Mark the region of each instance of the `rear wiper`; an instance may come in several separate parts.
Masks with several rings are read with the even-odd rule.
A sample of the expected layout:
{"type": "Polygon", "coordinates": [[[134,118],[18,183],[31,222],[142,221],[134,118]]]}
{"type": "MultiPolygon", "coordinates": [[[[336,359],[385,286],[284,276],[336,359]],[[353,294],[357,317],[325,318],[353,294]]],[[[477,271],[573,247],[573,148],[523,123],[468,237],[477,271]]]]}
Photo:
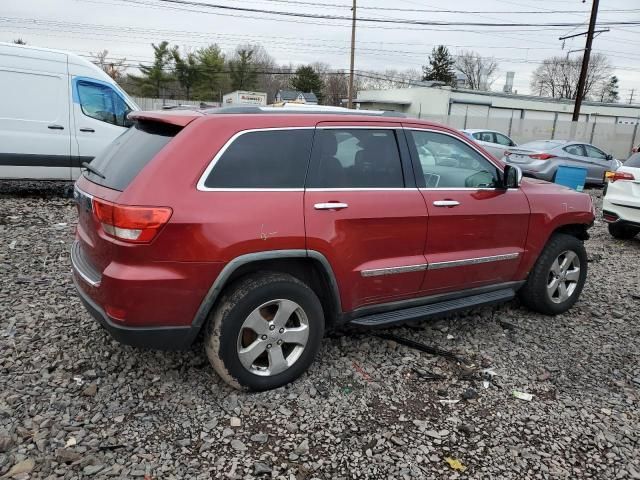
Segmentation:
{"type": "Polygon", "coordinates": [[[102,178],[102,179],[106,179],[105,175],[98,170],[94,167],[93,167],[87,162],[82,162],[81,166],[85,168],[94,174],[102,178]]]}

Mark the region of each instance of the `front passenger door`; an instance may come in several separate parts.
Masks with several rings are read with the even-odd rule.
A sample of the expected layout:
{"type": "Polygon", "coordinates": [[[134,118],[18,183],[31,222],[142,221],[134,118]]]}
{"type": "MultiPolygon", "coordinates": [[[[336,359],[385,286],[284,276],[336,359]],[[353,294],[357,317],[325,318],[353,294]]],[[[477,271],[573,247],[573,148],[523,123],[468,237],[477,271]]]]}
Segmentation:
{"type": "Polygon", "coordinates": [[[588,159],[588,177],[587,181],[590,183],[603,183],[605,172],[611,168],[611,161],[607,159],[607,155],[596,147],[586,144],[585,148],[588,159]]]}
{"type": "Polygon", "coordinates": [[[497,166],[484,156],[469,143],[447,131],[406,125],[406,131],[418,185],[429,210],[428,230],[425,251],[428,267],[421,290],[427,295],[443,293],[508,282],[515,279],[516,272],[525,249],[530,211],[526,195],[519,189],[504,189],[500,187],[500,172],[497,166]]]}

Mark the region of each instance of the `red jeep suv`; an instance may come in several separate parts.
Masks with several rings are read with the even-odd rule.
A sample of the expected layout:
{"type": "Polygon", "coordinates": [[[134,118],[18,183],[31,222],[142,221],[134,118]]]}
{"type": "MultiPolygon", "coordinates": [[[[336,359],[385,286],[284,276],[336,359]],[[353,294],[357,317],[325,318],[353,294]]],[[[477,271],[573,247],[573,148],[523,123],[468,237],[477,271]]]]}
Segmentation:
{"type": "Polygon", "coordinates": [[[583,241],[595,217],[590,196],[542,181],[523,179],[517,167],[502,164],[460,132],[433,123],[381,113],[318,110],[312,111],[257,107],[194,111],[138,112],[130,115],[135,124],[88,166],[74,188],[80,220],[71,253],[75,285],[86,308],[115,339],[130,345],[163,349],[186,349],[202,333],[208,357],[221,378],[237,388],[263,390],[281,386],[300,376],[314,360],[325,330],[346,325],[379,327],[512,299],[518,292],[525,305],[549,316],[564,312],[577,301],[586,279],[587,259],[583,241]]]}

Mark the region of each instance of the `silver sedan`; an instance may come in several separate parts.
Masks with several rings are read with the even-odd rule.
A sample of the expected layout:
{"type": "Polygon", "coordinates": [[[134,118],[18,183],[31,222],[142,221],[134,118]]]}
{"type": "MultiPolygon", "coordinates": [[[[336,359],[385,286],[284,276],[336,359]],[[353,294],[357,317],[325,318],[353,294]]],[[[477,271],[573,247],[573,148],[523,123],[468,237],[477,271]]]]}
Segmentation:
{"type": "Polygon", "coordinates": [[[587,169],[586,184],[604,184],[605,171],[615,171],[623,164],[611,155],[590,144],[575,141],[555,140],[541,140],[527,143],[507,149],[502,160],[520,167],[525,175],[549,181],[554,181],[558,167],[564,165],[582,167],[587,169]]]}

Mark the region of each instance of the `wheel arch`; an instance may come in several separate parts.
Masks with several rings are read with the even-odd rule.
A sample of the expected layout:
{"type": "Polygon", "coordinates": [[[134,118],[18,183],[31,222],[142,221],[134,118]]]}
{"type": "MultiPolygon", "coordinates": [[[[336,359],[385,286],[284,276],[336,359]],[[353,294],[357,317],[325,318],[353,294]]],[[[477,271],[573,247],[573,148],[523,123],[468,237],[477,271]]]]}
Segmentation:
{"type": "Polygon", "coordinates": [[[568,224],[560,225],[553,230],[549,236],[548,241],[554,234],[561,233],[573,236],[580,240],[585,241],[589,239],[588,230],[590,226],[588,225],[577,223],[570,223],[568,224]]]}
{"type": "Polygon", "coordinates": [[[252,253],[239,256],[230,261],[222,270],[205,296],[192,322],[192,326],[199,332],[224,289],[234,281],[248,274],[260,271],[276,271],[290,274],[309,285],[319,298],[325,312],[325,321],[329,327],[342,313],[338,285],[332,268],[325,256],[318,252],[300,249],[276,250],[252,253]]]}

